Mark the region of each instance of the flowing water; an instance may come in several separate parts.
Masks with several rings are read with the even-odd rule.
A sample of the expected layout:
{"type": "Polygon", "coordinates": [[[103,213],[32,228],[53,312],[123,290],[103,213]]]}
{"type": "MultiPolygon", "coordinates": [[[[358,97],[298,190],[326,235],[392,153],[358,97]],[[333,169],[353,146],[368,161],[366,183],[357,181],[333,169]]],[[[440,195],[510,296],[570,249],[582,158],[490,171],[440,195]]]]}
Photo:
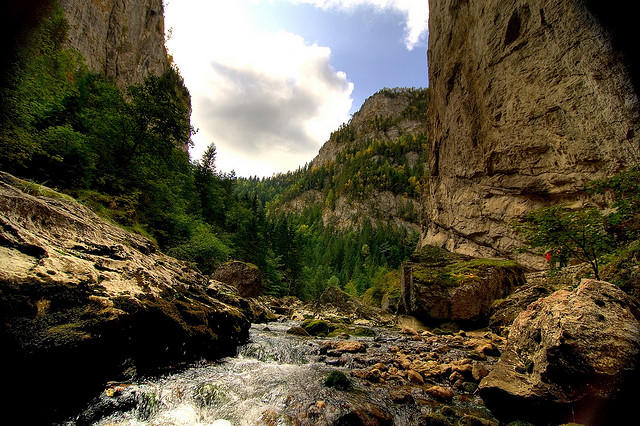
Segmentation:
{"type": "MultiPolygon", "coordinates": [[[[374,417],[379,410],[393,416],[395,424],[410,424],[420,411],[410,407],[385,408],[393,405],[387,392],[371,392],[367,383],[352,379],[354,388],[345,391],[327,387],[323,383],[330,372],[337,369],[346,372],[351,363],[348,355],[345,367],[335,367],[326,364],[320,352],[321,340],[293,336],[285,333],[294,323],[270,323],[266,325],[252,325],[249,342],[240,347],[237,357],[224,358],[220,362],[197,365],[175,374],[131,384],[114,384],[104,392],[82,413],[68,423],[88,423],[102,425],[250,425],[263,424],[276,425],[299,424],[350,424],[348,419],[360,410],[374,417]]],[[[384,343],[392,344],[395,338],[378,338],[376,343],[373,338],[358,338],[384,351],[384,343]]]]}
{"type": "Polygon", "coordinates": [[[367,354],[344,354],[337,360],[321,353],[323,339],[305,338],[286,334],[286,330],[297,323],[275,323],[251,326],[249,342],[239,348],[237,357],[228,357],[214,363],[203,363],[174,374],[127,384],[112,384],[82,412],[67,424],[130,425],[321,425],[388,424],[405,425],[420,424],[420,415],[437,409],[435,402],[424,399],[419,388],[410,388],[416,403],[394,403],[393,394],[399,386],[388,383],[372,383],[349,374],[349,369],[366,367],[373,364],[394,345],[421,345],[388,329],[375,329],[376,337],[356,338],[367,344],[367,354]],[[341,370],[351,379],[352,389],[341,390],[324,386],[324,380],[333,370],[341,370]]]}

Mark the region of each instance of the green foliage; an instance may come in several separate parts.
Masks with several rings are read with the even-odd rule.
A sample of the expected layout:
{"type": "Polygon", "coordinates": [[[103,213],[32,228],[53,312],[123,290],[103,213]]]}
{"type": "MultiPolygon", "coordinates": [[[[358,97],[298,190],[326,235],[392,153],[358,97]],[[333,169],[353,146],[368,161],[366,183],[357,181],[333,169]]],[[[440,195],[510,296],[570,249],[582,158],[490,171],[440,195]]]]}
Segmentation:
{"type": "Polygon", "coordinates": [[[380,307],[384,296],[387,295],[390,297],[399,297],[400,293],[400,285],[401,275],[399,270],[389,270],[381,266],[376,272],[372,279],[372,286],[366,290],[362,296],[362,302],[373,306],[380,307]]]}
{"type": "Polygon", "coordinates": [[[559,254],[568,258],[574,258],[590,264],[593,270],[596,279],[600,279],[599,266],[602,256],[613,250],[613,239],[605,230],[605,220],[600,210],[593,208],[586,208],[578,210],[569,209],[561,206],[554,206],[536,210],[530,213],[522,224],[517,225],[517,229],[524,237],[529,247],[554,254],[559,254]]]}
{"type": "Polygon", "coordinates": [[[197,223],[194,230],[190,230],[190,236],[188,240],[181,244],[169,249],[166,253],[177,258],[187,260],[196,263],[204,274],[210,274],[222,263],[228,260],[231,250],[221,241],[216,236],[211,226],[203,223],[197,223]]]}
{"type": "Polygon", "coordinates": [[[338,277],[334,275],[332,276],[331,276],[327,282],[327,287],[339,287],[340,281],[338,277]]]}
{"type": "Polygon", "coordinates": [[[628,241],[640,239],[640,168],[635,166],[621,172],[608,179],[593,182],[588,185],[588,189],[596,193],[602,193],[609,192],[613,194],[614,201],[611,207],[613,211],[607,215],[607,221],[608,229],[615,237],[619,241],[628,241]]]}

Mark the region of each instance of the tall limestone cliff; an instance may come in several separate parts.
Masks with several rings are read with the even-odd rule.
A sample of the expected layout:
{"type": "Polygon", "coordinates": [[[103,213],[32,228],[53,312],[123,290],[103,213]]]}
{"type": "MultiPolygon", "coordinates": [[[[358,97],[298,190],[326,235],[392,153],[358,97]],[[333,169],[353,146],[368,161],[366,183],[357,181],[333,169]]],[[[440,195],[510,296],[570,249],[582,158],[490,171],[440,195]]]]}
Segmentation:
{"type": "Polygon", "coordinates": [[[169,62],[164,42],[164,12],[162,0],[91,0],[87,1],[71,0],[59,0],[69,23],[68,42],[70,46],[79,50],[91,70],[104,73],[106,77],[114,81],[121,88],[141,83],[147,75],[160,75],[169,68],[169,62]]]}
{"type": "Polygon", "coordinates": [[[637,159],[640,124],[639,105],[629,64],[610,29],[611,20],[587,0],[490,0],[479,2],[463,0],[431,0],[430,5],[429,70],[431,97],[429,109],[430,173],[423,216],[425,220],[421,244],[438,245],[459,253],[483,256],[510,254],[519,241],[508,223],[533,209],[556,202],[579,203],[585,196],[582,189],[588,181],[613,174],[637,159]]]}

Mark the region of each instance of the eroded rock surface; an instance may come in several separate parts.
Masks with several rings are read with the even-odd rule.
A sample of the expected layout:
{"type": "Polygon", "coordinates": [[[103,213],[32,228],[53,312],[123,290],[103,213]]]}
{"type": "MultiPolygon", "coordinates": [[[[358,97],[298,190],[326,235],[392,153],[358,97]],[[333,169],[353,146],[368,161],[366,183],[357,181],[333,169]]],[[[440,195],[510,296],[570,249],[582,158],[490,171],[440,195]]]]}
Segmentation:
{"type": "Polygon", "coordinates": [[[640,334],[639,311],[630,297],[613,285],[602,281],[584,280],[575,291],[561,290],[535,302],[518,316],[511,327],[506,346],[499,361],[479,387],[481,395],[491,410],[505,419],[516,418],[540,422],[558,424],[569,421],[587,424],[614,423],[613,419],[621,419],[634,409],[624,398],[636,396],[638,358],[640,351],[640,334]]]}
{"type": "Polygon", "coordinates": [[[184,263],[158,252],[149,240],[108,223],[77,202],[46,188],[0,172],[0,345],[7,368],[2,391],[10,390],[9,395],[1,397],[6,404],[20,406],[38,401],[37,420],[49,420],[63,414],[65,409],[87,398],[107,380],[151,372],[183,362],[233,353],[237,345],[247,337],[249,324],[240,308],[237,295],[232,288],[211,282],[184,263]],[[226,304],[210,295],[229,295],[226,304]]]}
{"type": "Polygon", "coordinates": [[[553,271],[542,271],[525,274],[525,283],[517,288],[506,297],[495,301],[491,306],[489,322],[489,327],[495,332],[506,337],[510,327],[517,316],[527,308],[530,304],[559,290],[573,290],[580,284],[581,278],[587,276],[591,272],[591,268],[586,264],[580,264],[553,271]]]}
{"type": "Polygon", "coordinates": [[[582,188],[586,182],[613,174],[630,161],[637,161],[640,124],[639,105],[627,67],[611,42],[611,38],[587,6],[589,2],[573,0],[559,2],[551,0],[516,1],[498,0],[478,1],[441,0],[430,3],[429,44],[429,78],[431,94],[429,109],[430,163],[431,174],[425,199],[423,243],[442,246],[452,251],[482,257],[510,254],[519,241],[508,223],[533,209],[561,201],[580,202],[583,198],[582,188]]]}

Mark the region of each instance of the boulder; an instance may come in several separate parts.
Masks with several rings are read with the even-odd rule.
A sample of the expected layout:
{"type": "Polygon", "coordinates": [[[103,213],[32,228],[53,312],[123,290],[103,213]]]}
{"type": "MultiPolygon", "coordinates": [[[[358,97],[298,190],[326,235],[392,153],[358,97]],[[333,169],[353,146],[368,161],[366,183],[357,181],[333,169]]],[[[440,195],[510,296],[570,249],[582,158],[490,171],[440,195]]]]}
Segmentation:
{"type": "Polygon", "coordinates": [[[339,356],[343,353],[362,353],[366,352],[367,346],[365,343],[357,341],[333,340],[335,341],[327,341],[323,342],[320,351],[322,353],[326,353],[331,352],[339,356]]]}
{"type": "Polygon", "coordinates": [[[286,333],[288,334],[305,337],[310,337],[311,335],[303,328],[298,326],[294,326],[290,328],[289,328],[286,333]]]}
{"type": "Polygon", "coordinates": [[[371,306],[365,304],[335,286],[328,286],[317,300],[309,303],[305,306],[315,317],[329,320],[333,322],[353,323],[356,325],[362,325],[366,326],[375,325],[391,325],[396,321],[391,315],[383,313],[381,309],[371,306]]]}
{"type": "Polygon", "coordinates": [[[429,255],[430,259],[426,258],[424,254],[413,257],[413,262],[404,265],[403,270],[402,300],[407,312],[426,322],[438,324],[446,322],[454,322],[459,325],[485,326],[488,322],[491,306],[495,300],[505,297],[524,282],[524,269],[512,261],[500,259],[475,259],[447,254],[439,254],[436,248],[432,248],[434,252],[429,255]]]}
{"type": "Polygon", "coordinates": [[[257,266],[249,263],[233,260],[223,264],[212,274],[211,278],[213,279],[235,287],[241,297],[258,297],[262,289],[262,275],[257,266]]]}
{"type": "Polygon", "coordinates": [[[128,232],[104,220],[68,197],[49,189],[0,172],[0,343],[6,368],[1,400],[13,408],[29,405],[35,423],[48,423],[63,416],[101,390],[106,381],[124,379],[132,375],[151,373],[183,362],[232,354],[239,343],[248,337],[249,324],[235,294],[224,302],[207,293],[223,294],[234,290],[219,288],[214,282],[207,289],[207,279],[185,263],[158,252],[152,242],[142,236],[128,232]],[[72,382],[61,393],[60,385],[72,382]]]}
{"type": "Polygon", "coordinates": [[[541,298],[549,295],[558,290],[570,290],[578,286],[582,277],[586,276],[591,270],[588,264],[577,265],[566,267],[549,274],[549,271],[543,271],[526,274],[526,282],[522,285],[516,288],[511,294],[504,298],[495,301],[490,310],[489,327],[495,332],[503,336],[508,334],[509,328],[517,316],[523,311],[532,303],[541,298]]]}
{"type": "Polygon", "coordinates": [[[631,387],[637,386],[637,370],[640,351],[640,325],[638,308],[626,294],[610,283],[584,279],[575,291],[561,290],[533,303],[518,316],[511,327],[505,350],[495,367],[480,383],[480,393],[485,402],[494,413],[506,420],[518,418],[538,422],[560,423],[570,421],[588,424],[596,424],[619,418],[634,407],[625,401],[625,397],[637,395],[631,387]]]}

